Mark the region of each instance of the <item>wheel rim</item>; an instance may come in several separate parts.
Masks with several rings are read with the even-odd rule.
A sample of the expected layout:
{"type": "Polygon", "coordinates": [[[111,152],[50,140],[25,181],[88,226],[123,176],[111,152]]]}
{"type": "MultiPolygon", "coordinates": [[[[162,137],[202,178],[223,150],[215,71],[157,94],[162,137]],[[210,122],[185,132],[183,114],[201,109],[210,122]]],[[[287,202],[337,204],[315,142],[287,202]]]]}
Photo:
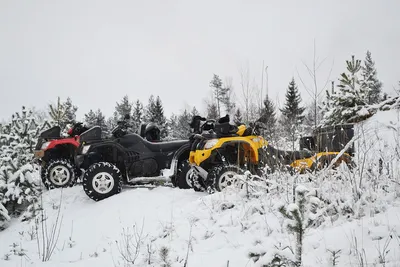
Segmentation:
{"type": "Polygon", "coordinates": [[[106,194],[110,192],[114,186],[114,178],[109,173],[105,172],[101,172],[97,174],[96,174],[93,179],[92,182],[93,189],[97,192],[102,194],[106,194]]]}
{"type": "Polygon", "coordinates": [[[62,165],[57,165],[50,170],[50,174],[49,179],[52,183],[58,186],[63,186],[69,182],[71,175],[71,174],[68,168],[62,165]]]}
{"type": "Polygon", "coordinates": [[[233,171],[228,171],[226,172],[225,172],[220,176],[218,184],[219,189],[221,190],[227,187],[238,184],[237,183],[237,179],[234,177],[239,174],[233,171]]]}
{"type": "Polygon", "coordinates": [[[190,185],[188,186],[193,187],[192,182],[192,177],[193,171],[191,168],[186,174],[186,181],[187,185],[190,185]]]}

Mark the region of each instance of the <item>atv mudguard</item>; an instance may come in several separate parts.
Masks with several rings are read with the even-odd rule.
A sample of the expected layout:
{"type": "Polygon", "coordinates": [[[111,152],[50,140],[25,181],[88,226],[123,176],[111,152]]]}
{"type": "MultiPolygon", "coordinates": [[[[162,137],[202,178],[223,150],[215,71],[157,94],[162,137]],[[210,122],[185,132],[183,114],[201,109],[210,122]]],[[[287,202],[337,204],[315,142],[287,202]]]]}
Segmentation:
{"type": "Polygon", "coordinates": [[[204,149],[200,150],[192,151],[190,156],[189,161],[192,164],[196,164],[198,167],[203,162],[209,159],[213,153],[219,150],[223,149],[229,145],[242,144],[245,151],[249,153],[251,163],[256,164],[259,162],[259,156],[258,149],[268,144],[264,139],[257,136],[247,136],[245,137],[235,136],[233,137],[226,137],[218,139],[217,143],[213,147],[209,149],[204,149]]]}
{"type": "Polygon", "coordinates": [[[81,150],[84,144],[80,147],[76,161],[76,163],[80,168],[87,169],[91,165],[96,162],[101,160],[111,162],[124,162],[128,157],[127,153],[121,145],[111,140],[107,140],[100,143],[95,143],[89,144],[90,146],[89,150],[85,154],[81,154],[81,150]],[[118,159],[122,156],[122,160],[118,159]]]}
{"type": "Polygon", "coordinates": [[[178,163],[183,160],[185,159],[189,159],[189,156],[191,145],[190,143],[186,144],[185,144],[181,147],[175,152],[171,162],[171,174],[169,177],[171,180],[175,178],[177,174],[178,170],[178,163]]]}

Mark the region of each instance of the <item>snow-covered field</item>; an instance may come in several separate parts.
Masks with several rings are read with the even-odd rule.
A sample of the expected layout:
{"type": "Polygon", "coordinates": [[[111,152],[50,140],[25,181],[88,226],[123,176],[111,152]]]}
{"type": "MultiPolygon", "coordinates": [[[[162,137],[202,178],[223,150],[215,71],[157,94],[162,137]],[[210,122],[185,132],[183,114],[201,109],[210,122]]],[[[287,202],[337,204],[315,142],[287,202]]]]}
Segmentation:
{"type": "Polygon", "coordinates": [[[246,267],[263,266],[278,254],[293,260],[296,247],[296,236],[287,230],[287,221],[278,210],[281,204],[292,209],[293,184],[300,184],[314,193],[310,203],[317,205],[317,212],[313,217],[315,224],[307,228],[303,240],[303,266],[400,266],[400,182],[397,162],[400,158],[397,154],[398,110],[381,112],[357,127],[356,160],[360,167],[351,172],[344,167],[337,172],[323,171],[316,175],[292,176],[285,174],[277,174],[271,177],[271,184],[268,191],[261,187],[252,187],[248,196],[246,190],[232,189],[211,195],[168,187],[146,188],[126,188],[119,194],[99,202],[94,202],[86,196],[81,186],[59,190],[51,190],[43,194],[44,209],[47,216],[46,222],[49,234],[54,223],[58,219],[55,237],[59,236],[49,261],[42,263],[37,251],[43,252],[42,225],[39,221],[39,236],[35,236],[35,222],[13,221],[10,227],[0,233],[0,267],[19,266],[131,266],[246,267]],[[378,156],[383,159],[383,170],[379,173],[378,156]]]}

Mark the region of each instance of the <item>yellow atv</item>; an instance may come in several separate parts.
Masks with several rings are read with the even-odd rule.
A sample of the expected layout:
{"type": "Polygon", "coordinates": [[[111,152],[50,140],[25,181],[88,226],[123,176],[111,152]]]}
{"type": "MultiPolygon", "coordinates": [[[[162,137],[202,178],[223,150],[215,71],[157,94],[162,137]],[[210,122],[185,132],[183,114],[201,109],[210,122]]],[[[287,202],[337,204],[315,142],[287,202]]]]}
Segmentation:
{"type": "MultiPolygon", "coordinates": [[[[248,128],[244,125],[236,126],[229,123],[229,116],[227,115],[214,124],[209,131],[204,131],[200,134],[195,135],[191,148],[189,159],[192,173],[191,178],[191,185],[195,191],[207,191],[212,194],[215,190],[219,191],[238,182],[237,175],[244,174],[245,169],[256,175],[262,176],[263,174],[265,152],[264,148],[269,144],[259,133],[260,127],[256,125],[248,128]]],[[[206,121],[206,125],[210,125],[210,121],[206,121]]]]}
{"type": "Polygon", "coordinates": [[[350,168],[354,166],[354,162],[352,160],[352,156],[354,153],[354,146],[352,141],[351,141],[354,136],[354,124],[338,124],[340,125],[328,126],[315,129],[313,136],[307,136],[300,139],[300,151],[308,151],[314,155],[301,159],[296,159],[289,165],[299,173],[303,173],[306,171],[310,171],[319,170],[329,165],[332,161],[335,158],[339,155],[340,151],[344,149],[345,151],[334,163],[333,168],[337,167],[342,163],[346,163],[350,168]]]}
{"type": "MultiPolygon", "coordinates": [[[[295,171],[302,174],[308,171],[320,170],[323,168],[328,166],[332,161],[340,152],[319,152],[310,157],[294,160],[290,165],[295,171]]],[[[341,163],[345,162],[346,164],[351,165],[351,156],[347,153],[343,153],[337,160],[332,167],[338,167],[341,163]]]]}

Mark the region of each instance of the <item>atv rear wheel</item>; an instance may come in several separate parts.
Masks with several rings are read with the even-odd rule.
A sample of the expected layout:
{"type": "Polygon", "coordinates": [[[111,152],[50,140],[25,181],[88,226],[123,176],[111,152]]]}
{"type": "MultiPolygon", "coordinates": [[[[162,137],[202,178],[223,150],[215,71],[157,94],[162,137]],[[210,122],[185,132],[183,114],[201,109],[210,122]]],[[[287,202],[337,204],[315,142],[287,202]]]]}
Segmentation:
{"type": "Polygon", "coordinates": [[[110,163],[106,162],[99,162],[101,163],[96,163],[90,166],[83,176],[83,180],[82,182],[84,190],[88,197],[96,201],[102,200],[116,194],[120,193],[122,189],[122,176],[120,170],[114,165],[110,163]]]}
{"type": "Polygon", "coordinates": [[[231,165],[233,166],[222,166],[214,167],[213,172],[215,176],[214,185],[215,189],[219,192],[228,187],[238,185],[238,180],[236,176],[239,175],[243,175],[243,170],[236,166],[231,165]]]}
{"type": "Polygon", "coordinates": [[[41,178],[44,185],[47,189],[62,188],[70,187],[74,185],[76,180],[76,169],[74,165],[71,160],[67,159],[55,159],[51,160],[42,167],[41,172],[41,178]]]}
{"type": "Polygon", "coordinates": [[[193,171],[190,166],[188,160],[184,160],[179,163],[179,165],[176,177],[177,177],[177,181],[176,182],[177,186],[181,189],[188,189],[192,188],[192,180],[191,176],[194,174],[193,171]]]}

